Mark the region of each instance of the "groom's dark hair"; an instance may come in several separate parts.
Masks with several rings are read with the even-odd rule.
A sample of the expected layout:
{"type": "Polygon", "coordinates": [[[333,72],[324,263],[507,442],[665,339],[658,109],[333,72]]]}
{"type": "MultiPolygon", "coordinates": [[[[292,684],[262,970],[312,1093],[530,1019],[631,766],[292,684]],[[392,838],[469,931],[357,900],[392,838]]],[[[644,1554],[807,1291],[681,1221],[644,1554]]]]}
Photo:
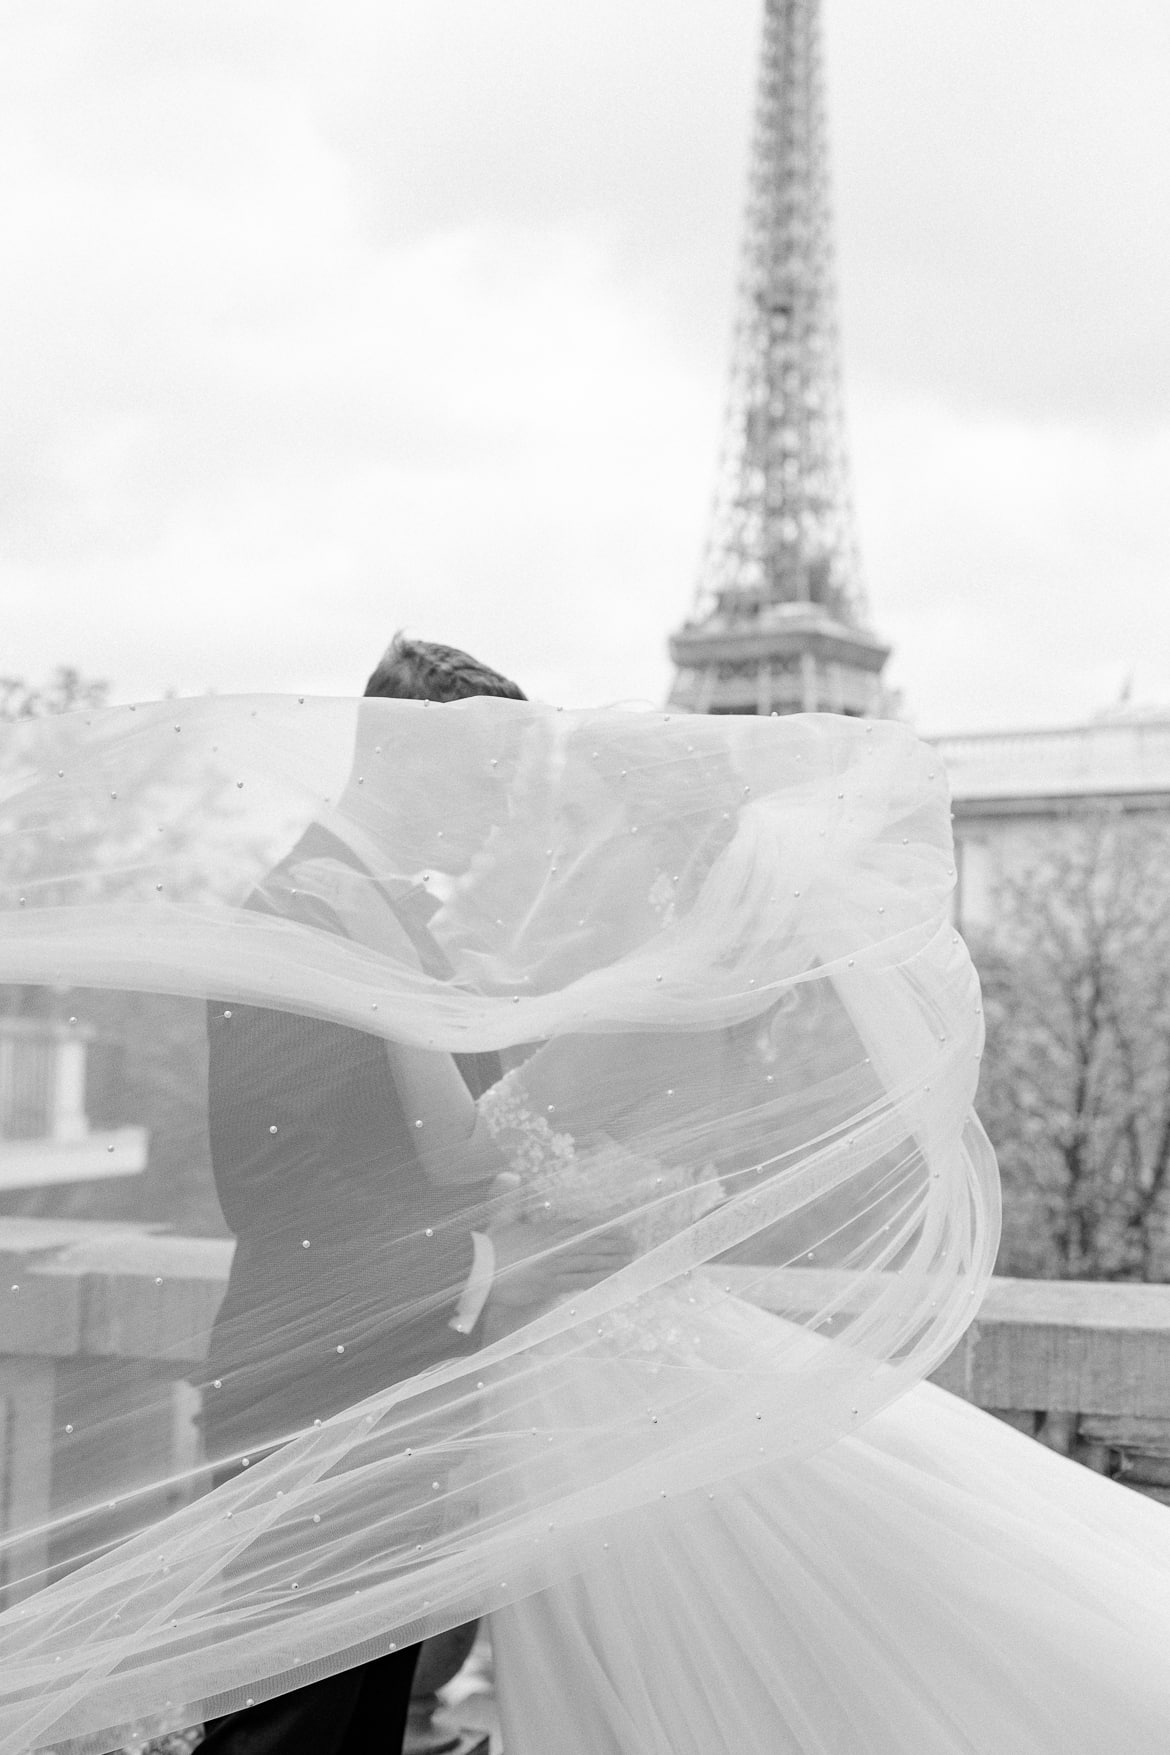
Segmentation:
{"type": "Polygon", "coordinates": [[[446,645],[412,639],[398,631],[372,673],[364,689],[365,696],[450,702],[476,696],[493,696],[521,700],[528,699],[518,685],[461,650],[446,645]]]}

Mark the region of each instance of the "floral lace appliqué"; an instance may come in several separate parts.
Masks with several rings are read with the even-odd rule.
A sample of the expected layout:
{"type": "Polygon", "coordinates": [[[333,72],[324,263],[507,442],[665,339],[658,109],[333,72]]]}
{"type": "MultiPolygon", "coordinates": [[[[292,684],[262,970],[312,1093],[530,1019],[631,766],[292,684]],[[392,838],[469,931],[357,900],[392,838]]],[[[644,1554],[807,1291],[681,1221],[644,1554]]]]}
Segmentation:
{"type": "MultiPolygon", "coordinates": [[[[582,1142],[555,1127],[529,1105],[520,1069],[514,1069],[478,1100],[488,1129],[524,1185],[523,1218],[530,1223],[570,1224],[609,1220],[620,1222],[641,1254],[668,1239],[724,1202],[725,1193],[711,1165],[690,1169],[635,1154],[608,1135],[592,1135],[582,1142]]],[[[651,1355],[656,1366],[685,1357],[699,1361],[704,1349],[690,1319],[703,1288],[689,1274],[644,1294],[599,1320],[591,1337],[592,1345],[627,1356],[651,1355]]]]}
{"type": "Polygon", "coordinates": [[[647,899],[651,907],[658,916],[662,926],[666,927],[672,924],[675,918],[675,881],[665,872],[660,872],[648,893],[647,899]]]}
{"type": "Polygon", "coordinates": [[[522,1081],[522,1069],[515,1069],[484,1094],[478,1104],[492,1136],[524,1183],[524,1217],[531,1222],[571,1223],[622,1217],[641,1253],[669,1238],[723,1202],[724,1192],[711,1166],[673,1166],[633,1152],[608,1135],[596,1134],[579,1143],[569,1133],[556,1131],[545,1116],[530,1108],[522,1081]]]}

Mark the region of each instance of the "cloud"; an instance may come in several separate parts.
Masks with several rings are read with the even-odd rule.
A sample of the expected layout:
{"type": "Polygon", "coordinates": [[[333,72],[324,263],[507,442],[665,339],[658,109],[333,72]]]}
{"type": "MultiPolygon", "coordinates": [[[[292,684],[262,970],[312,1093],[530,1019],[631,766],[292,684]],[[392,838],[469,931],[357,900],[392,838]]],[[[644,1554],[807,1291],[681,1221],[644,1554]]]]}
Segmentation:
{"type": "Polygon", "coordinates": [[[663,631],[685,608],[687,573],[699,546],[706,458],[697,470],[688,441],[714,420],[703,389],[609,281],[605,252],[581,236],[482,228],[360,258],[309,301],[246,337],[211,324],[173,350],[160,338],[157,377],[145,369],[134,384],[107,373],[82,387],[29,463],[44,491],[15,506],[8,528],[10,625],[18,638],[44,624],[44,602],[69,603],[73,646],[126,690],[275,687],[350,688],[398,623],[480,647],[541,691],[563,699],[626,697],[664,688],[663,631]],[[690,479],[693,512],[679,519],[678,498],[690,479]]]}
{"type": "MultiPolygon", "coordinates": [[[[686,612],[713,484],[758,20],[753,5],[483,0],[203,0],[196,10],[175,0],[14,0],[0,28],[0,285],[0,582],[6,607],[6,667],[39,676],[60,659],[114,679],[122,698],[167,687],[352,690],[395,625],[465,643],[555,699],[660,698],[667,681],[665,634],[686,612]]],[[[1098,706],[1137,658],[1139,691],[1170,694],[1165,375],[1167,149],[1158,94],[1170,61],[1170,17],[1156,0],[994,0],[965,11],[926,0],[836,0],[825,9],[854,469],[875,623],[896,642],[895,669],[922,724],[1072,717],[1098,706]]]]}
{"type": "Polygon", "coordinates": [[[1132,671],[1138,691],[1170,701],[1170,615],[1164,565],[1150,551],[1149,532],[1160,524],[1170,470],[1170,427],[1121,439],[1075,425],[959,417],[942,406],[881,404],[864,408],[858,426],[858,474],[865,487],[859,507],[883,629],[895,644],[892,675],[903,684],[913,715],[924,730],[1068,722],[1107,705],[1132,671]]]}
{"type": "Polygon", "coordinates": [[[901,383],[976,412],[1103,423],[1121,429],[1165,420],[1166,354],[1160,311],[1170,279],[1170,234],[1159,219],[1170,204],[1170,157],[1162,113],[1170,70],[1170,12],[1152,0],[1068,0],[1068,4],[984,0],[977,6],[938,5],[936,0],[890,0],[881,8],[828,5],[837,193],[850,366],[859,382],[901,383]]]}

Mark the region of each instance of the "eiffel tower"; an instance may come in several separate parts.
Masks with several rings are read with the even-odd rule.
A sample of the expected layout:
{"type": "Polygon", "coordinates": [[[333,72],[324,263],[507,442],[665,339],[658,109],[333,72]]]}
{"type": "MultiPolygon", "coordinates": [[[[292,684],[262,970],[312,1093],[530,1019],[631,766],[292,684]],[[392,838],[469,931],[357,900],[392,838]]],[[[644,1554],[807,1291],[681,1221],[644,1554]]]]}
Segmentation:
{"type": "Polygon", "coordinates": [[[844,439],[818,0],[765,0],[763,41],[729,397],[712,522],[692,615],[668,642],[676,670],[669,701],[672,708],[709,713],[782,713],[820,710],[867,716],[889,711],[880,676],[890,649],[869,630],[857,554],[844,439]]]}

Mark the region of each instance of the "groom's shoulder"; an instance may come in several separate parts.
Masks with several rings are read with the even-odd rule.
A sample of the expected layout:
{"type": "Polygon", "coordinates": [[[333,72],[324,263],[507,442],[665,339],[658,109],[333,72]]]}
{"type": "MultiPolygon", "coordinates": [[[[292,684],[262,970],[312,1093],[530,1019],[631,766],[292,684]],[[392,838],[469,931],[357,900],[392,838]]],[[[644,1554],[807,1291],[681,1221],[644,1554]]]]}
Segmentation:
{"type": "MultiPolygon", "coordinates": [[[[258,880],[241,905],[244,913],[266,915],[338,937],[348,937],[341,919],[323,898],[296,882],[307,862],[343,858],[353,864],[353,857],[343,843],[321,824],[312,823],[301,833],[294,845],[258,880]]],[[[286,1052],[294,1041],[319,1052],[322,1038],[352,1033],[343,1026],[311,1016],[240,1001],[228,1007],[221,998],[210,997],[207,1002],[208,1028],[213,1060],[225,1059],[229,1065],[241,1052],[258,1045],[286,1052]],[[232,1022],[230,1049],[224,1021],[232,1022]]]]}
{"type": "Polygon", "coordinates": [[[310,863],[329,861],[360,871],[364,869],[354,853],[341,839],[320,823],[314,822],[307,826],[293,845],[261,878],[242,905],[248,912],[259,912],[346,937],[345,927],[338,914],[320,894],[298,882],[298,877],[310,863]]]}

